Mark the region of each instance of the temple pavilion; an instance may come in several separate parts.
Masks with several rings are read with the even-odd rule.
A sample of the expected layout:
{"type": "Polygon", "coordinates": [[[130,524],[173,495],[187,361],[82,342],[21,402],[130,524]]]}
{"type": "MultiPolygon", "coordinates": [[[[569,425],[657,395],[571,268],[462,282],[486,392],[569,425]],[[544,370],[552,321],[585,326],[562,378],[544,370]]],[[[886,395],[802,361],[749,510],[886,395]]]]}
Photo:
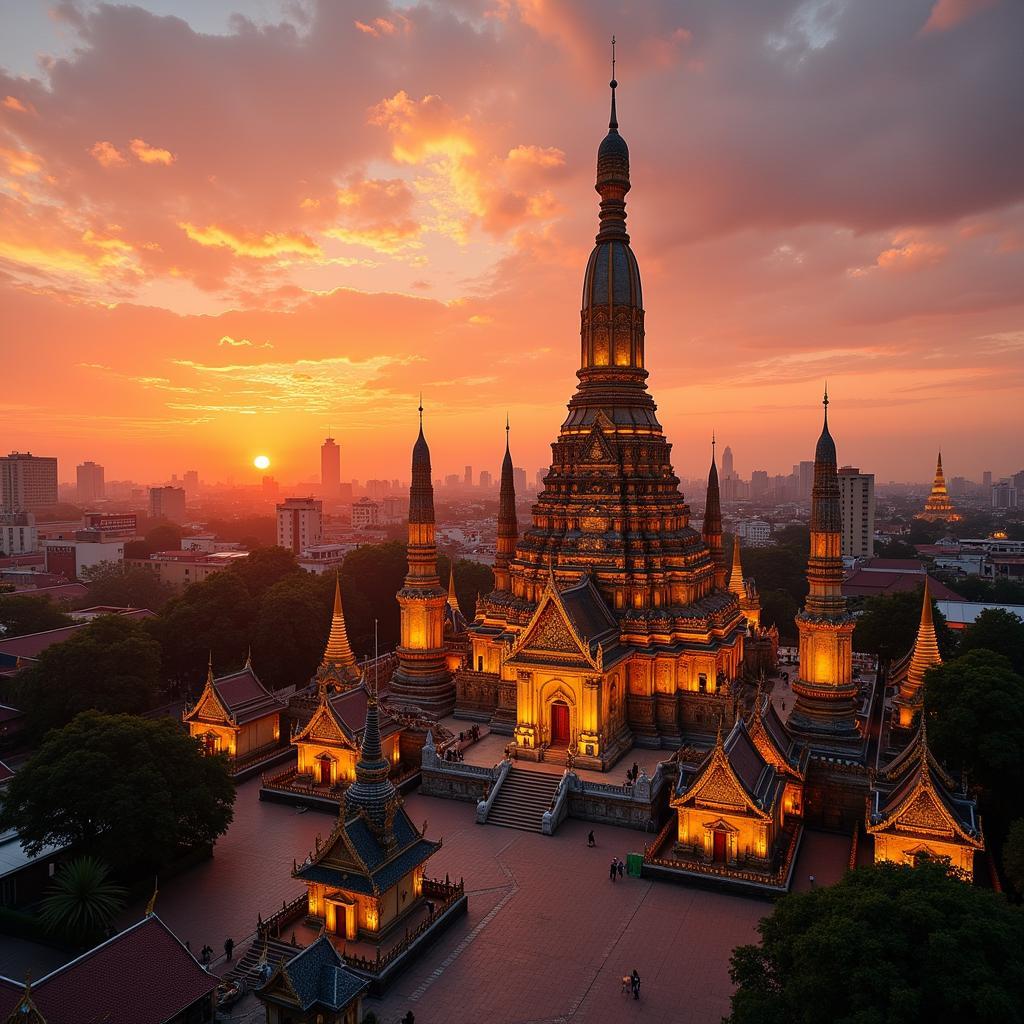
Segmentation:
{"type": "Polygon", "coordinates": [[[984,850],[983,831],[975,800],[969,796],[964,785],[958,788],[928,748],[924,715],[914,740],[873,780],[867,803],[865,825],[874,842],[874,860],[914,864],[921,858],[945,860],[954,868],[973,880],[975,852],[984,850]]]}
{"type": "Polygon", "coordinates": [[[945,482],[940,451],[938,455],[935,475],[932,487],[924,508],[921,512],[915,514],[916,519],[931,521],[959,522],[962,518],[956,511],[949,497],[947,487],[945,482]]]}
{"type": "Polygon", "coordinates": [[[345,792],[337,822],[330,835],[302,865],[295,867],[294,876],[306,883],[308,891],[308,917],[325,929],[326,933],[344,939],[377,942],[423,904],[424,865],[441,846],[440,841],[427,840],[411,821],[389,776],[391,766],[384,754],[376,691],[367,694],[365,724],[354,781],[345,792]]]}
{"type": "Polygon", "coordinates": [[[219,677],[214,676],[211,656],[204,688],[195,705],[183,711],[182,720],[188,726],[190,735],[201,742],[206,753],[225,753],[235,764],[262,752],[268,752],[280,743],[280,717],[285,705],[264,686],[256,674],[248,657],[242,670],[219,677]]]}

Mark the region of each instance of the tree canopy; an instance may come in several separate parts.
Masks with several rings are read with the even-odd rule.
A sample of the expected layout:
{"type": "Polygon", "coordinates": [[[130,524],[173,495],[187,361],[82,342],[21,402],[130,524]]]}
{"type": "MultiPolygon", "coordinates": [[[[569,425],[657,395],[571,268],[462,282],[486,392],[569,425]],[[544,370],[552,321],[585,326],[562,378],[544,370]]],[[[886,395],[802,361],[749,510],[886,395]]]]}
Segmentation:
{"type": "Polygon", "coordinates": [[[47,730],[65,725],[80,712],[92,709],[114,713],[138,713],[152,708],[157,702],[160,667],[160,648],[149,636],[143,623],[121,615],[103,615],[73,632],[69,638],[44,650],[36,663],[21,671],[13,680],[11,697],[16,705],[25,711],[28,734],[39,737],[47,730]]]}
{"type": "MultiPolygon", "coordinates": [[[[884,661],[900,658],[913,648],[920,622],[922,605],[922,586],[914,590],[866,598],[862,612],[857,619],[854,636],[854,649],[877,655],[884,661]]],[[[933,620],[942,657],[949,657],[953,652],[955,641],[943,615],[932,600],[933,620]]]]}
{"type": "Polygon", "coordinates": [[[97,566],[83,571],[82,577],[89,585],[88,595],[79,602],[82,607],[98,605],[138,608],[160,611],[173,595],[172,588],[158,578],[154,572],[142,567],[127,567],[123,564],[103,563],[97,566]]]}
{"type": "Polygon", "coordinates": [[[730,974],[736,985],[729,1024],[917,1024],[922,1021],[956,1021],[966,1024],[1018,1024],[1024,1020],[1024,916],[1003,898],[950,877],[942,865],[925,863],[913,867],[884,863],[851,871],[838,884],[784,897],[759,926],[761,945],[742,945],[733,951],[730,974]]]}
{"type": "Polygon", "coordinates": [[[984,787],[986,808],[997,815],[1004,827],[1010,819],[1024,814],[1024,678],[1012,671],[1009,661],[1003,656],[987,650],[975,650],[930,670],[925,675],[924,700],[929,742],[936,756],[954,773],[966,769],[972,781],[984,787]]]}
{"type": "Polygon", "coordinates": [[[983,649],[990,650],[1006,656],[1015,672],[1024,674],[1024,620],[1004,609],[994,608],[983,609],[975,620],[963,630],[958,648],[961,653],[983,649]]]}
{"type": "Polygon", "coordinates": [[[37,854],[46,844],[73,845],[78,853],[101,857],[119,871],[133,876],[167,863],[185,849],[214,842],[227,829],[232,819],[235,791],[223,756],[204,756],[198,744],[171,718],[147,719],[129,715],[106,715],[92,711],[81,714],[61,729],[51,731],[9,784],[7,797],[0,814],[0,828],[15,828],[27,852],[37,854]]]}
{"type": "Polygon", "coordinates": [[[0,639],[24,635],[71,625],[75,622],[47,597],[16,594],[0,594],[0,639]]]}

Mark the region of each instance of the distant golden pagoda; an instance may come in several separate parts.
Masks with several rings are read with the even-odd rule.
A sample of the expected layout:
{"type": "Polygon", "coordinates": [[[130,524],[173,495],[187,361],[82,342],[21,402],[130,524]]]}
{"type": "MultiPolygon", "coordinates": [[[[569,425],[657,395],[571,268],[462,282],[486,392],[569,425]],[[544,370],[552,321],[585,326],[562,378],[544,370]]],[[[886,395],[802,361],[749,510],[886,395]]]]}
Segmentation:
{"type": "Polygon", "coordinates": [[[923,510],[915,515],[916,520],[959,522],[962,518],[956,511],[950,500],[945,482],[940,451],[938,455],[936,471],[931,491],[923,510]]]}
{"type": "Polygon", "coordinates": [[[927,575],[924,584],[921,618],[915,643],[911,652],[893,672],[894,681],[898,684],[899,692],[894,701],[898,715],[898,725],[903,728],[911,727],[915,714],[922,709],[924,674],[928,669],[942,663],[933,621],[932,602],[927,575]]]}
{"type": "Polygon", "coordinates": [[[349,643],[342,607],[340,587],[340,578],[336,573],[336,583],[331,628],[321,664],[316,673],[318,688],[333,688],[340,691],[353,687],[359,682],[360,673],[356,660],[349,643]]]}

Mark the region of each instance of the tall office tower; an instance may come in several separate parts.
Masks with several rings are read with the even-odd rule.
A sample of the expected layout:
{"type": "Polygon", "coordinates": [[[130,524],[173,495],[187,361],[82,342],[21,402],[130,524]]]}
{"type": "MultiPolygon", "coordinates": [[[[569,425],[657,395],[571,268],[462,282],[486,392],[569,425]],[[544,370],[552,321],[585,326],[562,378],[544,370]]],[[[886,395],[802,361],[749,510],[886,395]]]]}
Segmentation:
{"type": "Polygon", "coordinates": [[[493,476],[489,471],[483,470],[480,472],[479,483],[481,490],[490,490],[493,486],[493,476]]]}
{"type": "Polygon", "coordinates": [[[761,470],[754,470],[751,475],[750,490],[750,496],[752,500],[763,500],[767,498],[769,493],[769,480],[767,471],[761,470]]]}
{"type": "Polygon", "coordinates": [[[472,466],[468,465],[464,467],[464,477],[463,482],[465,487],[468,488],[472,487],[473,477],[472,466]]]}
{"type": "Polygon", "coordinates": [[[199,490],[199,476],[198,471],[193,469],[185,472],[183,479],[183,484],[187,495],[196,495],[199,490]]]}
{"type": "Polygon", "coordinates": [[[323,493],[332,498],[338,497],[340,490],[340,449],[332,437],[327,437],[321,447],[321,481],[323,493]]]}
{"type": "Polygon", "coordinates": [[[524,468],[518,467],[514,467],[513,474],[515,492],[521,495],[525,493],[527,484],[526,472],[524,468]]]}
{"type": "Polygon", "coordinates": [[[179,524],[185,521],[186,494],[184,488],[169,486],[150,488],[150,516],[157,519],[162,518],[179,524]]]}
{"type": "Polygon", "coordinates": [[[811,497],[814,478],[814,467],[815,465],[813,461],[801,461],[799,464],[799,501],[804,502],[809,502],[811,497]]]}
{"type": "Polygon", "coordinates": [[[0,511],[11,512],[31,511],[57,503],[57,459],[50,457],[37,457],[28,452],[24,453],[13,452],[8,456],[0,458],[0,511]]]}
{"type": "Polygon", "coordinates": [[[77,489],[77,499],[81,504],[89,503],[104,497],[104,467],[91,461],[86,461],[76,467],[77,489]]]}
{"type": "Polygon", "coordinates": [[[862,474],[857,467],[843,466],[838,471],[840,492],[842,527],[841,553],[845,556],[863,558],[874,557],[874,531],[876,504],[874,474],[862,474]]]}
{"type": "Polygon", "coordinates": [[[310,497],[303,498],[288,498],[276,505],[277,521],[277,545],[298,555],[306,548],[322,543],[322,518],[323,502],[310,497]]]}
{"type": "Polygon", "coordinates": [[[722,461],[722,475],[723,479],[732,479],[734,476],[734,460],[732,450],[730,446],[726,446],[723,452],[722,461]]]}
{"type": "Polygon", "coordinates": [[[987,493],[992,486],[993,480],[993,475],[991,470],[985,470],[983,474],[982,484],[983,490],[987,493]]]}

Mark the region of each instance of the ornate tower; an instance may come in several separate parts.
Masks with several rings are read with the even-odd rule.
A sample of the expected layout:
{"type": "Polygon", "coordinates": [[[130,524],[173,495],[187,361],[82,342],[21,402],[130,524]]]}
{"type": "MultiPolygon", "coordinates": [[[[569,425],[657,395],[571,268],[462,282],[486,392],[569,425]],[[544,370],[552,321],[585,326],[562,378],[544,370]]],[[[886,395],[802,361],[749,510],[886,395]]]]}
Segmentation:
{"type": "Polygon", "coordinates": [[[933,619],[932,602],[927,574],[924,583],[921,618],[914,646],[899,683],[899,691],[894,703],[898,710],[898,725],[902,728],[908,728],[912,725],[914,716],[923,707],[923,694],[924,674],[929,668],[942,664],[933,619]]]}
{"type": "Polygon", "coordinates": [[[715,441],[713,436],[712,441],[712,460],[709,472],[705,510],[702,529],[702,538],[711,552],[714,568],[714,581],[716,589],[725,589],[727,580],[723,542],[719,482],[717,467],[715,459],[715,441]]]}
{"type": "Polygon", "coordinates": [[[746,619],[750,627],[756,631],[760,625],[760,615],[761,609],[760,602],[753,579],[745,579],[743,571],[739,537],[735,535],[734,540],[732,567],[730,575],[728,589],[738,598],[741,611],[746,619]]]}
{"type": "Polygon", "coordinates": [[[390,827],[398,802],[397,792],[389,777],[390,765],[383,752],[379,720],[378,696],[375,688],[368,692],[365,725],[360,748],[360,754],[356,764],[356,780],[349,786],[344,795],[342,818],[347,820],[362,811],[375,834],[380,838],[391,831],[390,827]]]}
{"type": "Polygon", "coordinates": [[[915,515],[917,519],[933,521],[945,521],[956,522],[963,518],[957,513],[949,497],[944,477],[941,455],[941,450],[938,454],[936,470],[932,488],[923,510],[915,515]]]}
{"type": "Polygon", "coordinates": [[[506,448],[501,471],[496,553],[494,565],[495,591],[511,591],[510,564],[515,555],[515,549],[518,538],[518,526],[516,514],[514,484],[514,471],[509,445],[509,435],[510,425],[507,417],[506,422],[506,448]]]}
{"type": "Polygon", "coordinates": [[[330,687],[339,690],[345,690],[354,687],[360,679],[360,673],[356,660],[349,643],[342,607],[339,577],[336,573],[336,583],[332,619],[329,636],[321,664],[316,673],[318,688],[330,687]]]}
{"type": "Polygon", "coordinates": [[[824,424],[816,446],[810,529],[810,552],[807,575],[809,591],[804,608],[795,618],[799,633],[799,677],[791,686],[798,699],[788,722],[791,730],[812,741],[850,743],[859,739],[855,721],[855,703],[857,687],[852,678],[852,637],[855,619],[847,610],[841,591],[843,572],[841,553],[841,508],[835,444],[829,432],[827,418],[827,390],[824,397],[824,424]]]}
{"type": "Polygon", "coordinates": [[[444,627],[447,593],[440,583],[438,573],[430,453],[423,433],[421,404],[419,434],[413,449],[408,528],[408,570],[403,587],[396,595],[401,609],[401,637],[398,652],[399,665],[392,679],[391,694],[396,699],[409,701],[432,713],[447,714],[454,706],[454,687],[446,662],[444,646],[444,627]]]}

